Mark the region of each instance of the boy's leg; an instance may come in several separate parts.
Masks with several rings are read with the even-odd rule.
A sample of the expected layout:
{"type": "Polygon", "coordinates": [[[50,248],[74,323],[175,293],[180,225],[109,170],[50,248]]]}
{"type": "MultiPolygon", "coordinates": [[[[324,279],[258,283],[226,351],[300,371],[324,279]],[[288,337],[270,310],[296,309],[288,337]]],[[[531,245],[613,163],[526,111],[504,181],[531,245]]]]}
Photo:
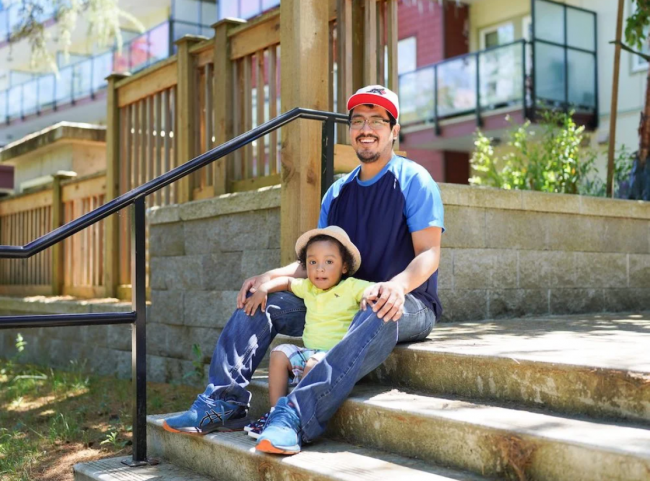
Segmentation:
{"type": "MultiPolygon", "coordinates": [[[[433,326],[435,319],[433,312],[420,301],[411,295],[407,295],[402,318],[397,322],[384,322],[370,309],[358,313],[344,339],[330,350],[324,359],[316,365],[287,398],[281,399],[277,405],[288,406],[297,414],[299,435],[306,442],[312,441],[322,433],[331,417],[346,398],[358,380],[381,364],[388,356],[398,341],[402,342],[420,340],[424,339],[433,326]]],[[[273,419],[279,415],[277,408],[267,427],[273,426],[273,419]]],[[[273,442],[271,430],[266,443],[273,442]]],[[[288,418],[295,424],[295,420],[289,412],[288,418]]],[[[264,440],[268,428],[260,439],[264,440]]],[[[290,440],[286,444],[295,447],[290,440]]],[[[284,437],[289,438],[285,430],[284,437]]]]}
{"type": "Polygon", "coordinates": [[[283,351],[274,349],[271,353],[269,368],[269,394],[270,406],[274,407],[280,397],[286,396],[288,389],[289,374],[291,371],[291,365],[288,357],[283,351]]]}
{"type": "MultiPolygon", "coordinates": [[[[301,336],[304,328],[305,307],[302,300],[289,292],[270,293],[267,303],[266,313],[259,310],[252,316],[246,315],[243,309],[237,309],[226,324],[217,342],[212,358],[209,374],[209,383],[204,393],[200,395],[188,411],[165,420],[164,427],[170,431],[194,432],[203,434],[227,425],[229,419],[234,419],[246,412],[250,402],[251,395],[246,388],[255,370],[264,356],[273,338],[279,333],[294,336],[301,336]]],[[[243,427],[240,422],[236,422],[238,430],[243,427]]]]}

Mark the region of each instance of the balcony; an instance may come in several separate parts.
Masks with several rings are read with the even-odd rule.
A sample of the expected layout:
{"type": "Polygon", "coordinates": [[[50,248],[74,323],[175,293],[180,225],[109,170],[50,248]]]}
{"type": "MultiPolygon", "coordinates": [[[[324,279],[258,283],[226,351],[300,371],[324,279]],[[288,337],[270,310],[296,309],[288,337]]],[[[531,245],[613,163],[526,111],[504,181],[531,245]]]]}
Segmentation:
{"type": "Polygon", "coordinates": [[[534,0],[533,5],[533,37],[531,41],[521,40],[452,58],[401,75],[399,79],[399,91],[401,103],[400,121],[405,142],[411,148],[445,149],[469,151],[472,147],[472,135],[478,127],[486,131],[498,131],[507,128],[506,113],[519,122],[529,118],[533,123],[544,109],[558,109],[576,112],[576,120],[592,129],[598,125],[598,102],[596,32],[596,13],[543,0],[534,0]],[[565,25],[559,30],[556,25],[565,25]]]}
{"type": "MultiPolygon", "coordinates": [[[[21,18],[20,11],[22,7],[21,2],[15,2],[8,5],[4,10],[0,10],[0,46],[8,43],[14,30],[21,22],[21,18]]],[[[41,23],[45,23],[54,22],[56,11],[55,4],[50,0],[40,0],[32,2],[36,5],[40,6],[42,10],[36,19],[41,23]]]]}

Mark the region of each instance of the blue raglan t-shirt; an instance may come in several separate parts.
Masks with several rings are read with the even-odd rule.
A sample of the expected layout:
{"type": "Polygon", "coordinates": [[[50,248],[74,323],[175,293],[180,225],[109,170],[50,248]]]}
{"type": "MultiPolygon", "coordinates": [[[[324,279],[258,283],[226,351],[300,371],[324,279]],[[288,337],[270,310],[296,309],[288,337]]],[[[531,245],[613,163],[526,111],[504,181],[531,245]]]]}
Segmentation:
{"type": "MultiPolygon", "coordinates": [[[[360,166],[349,174],[334,183],[323,198],[318,228],[334,225],[343,228],[360,251],[362,261],[360,269],[354,274],[356,278],[374,282],[387,281],[404,270],[415,257],[411,233],[430,227],[440,227],[444,230],[444,211],[438,186],[424,168],[411,160],[394,155],[381,172],[367,182],[359,180],[360,166]]],[[[437,292],[438,271],[411,293],[434,311],[436,318],[440,318],[442,309],[437,292]]]]}

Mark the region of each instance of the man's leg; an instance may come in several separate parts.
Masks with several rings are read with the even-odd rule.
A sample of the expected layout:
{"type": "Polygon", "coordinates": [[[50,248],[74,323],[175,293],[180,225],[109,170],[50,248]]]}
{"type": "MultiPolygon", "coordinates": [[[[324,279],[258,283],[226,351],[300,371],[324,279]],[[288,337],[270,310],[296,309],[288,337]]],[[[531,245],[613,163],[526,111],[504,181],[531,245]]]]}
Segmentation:
{"type": "MultiPolygon", "coordinates": [[[[294,442],[289,429],[284,429],[278,437],[285,441],[288,448],[285,453],[295,452],[301,440],[307,442],[312,441],[323,432],[329,420],[349,394],[357,381],[381,364],[388,356],[397,342],[415,341],[424,339],[433,326],[435,319],[433,312],[411,295],[407,295],[405,304],[403,317],[397,322],[384,322],[370,309],[358,313],[344,339],[330,350],[324,359],[316,365],[287,398],[278,402],[278,406],[287,406],[296,413],[299,425],[295,426],[296,420],[290,412],[287,416],[288,424],[300,431],[298,440],[294,442]]],[[[266,430],[260,438],[261,448],[275,443],[275,434],[271,430],[266,438],[266,430]]],[[[274,418],[284,411],[276,408],[274,418]]],[[[270,417],[268,427],[274,424],[270,417]]]]}
{"type": "Polygon", "coordinates": [[[190,409],[184,413],[167,419],[162,425],[169,431],[198,433],[203,434],[221,428],[241,429],[246,423],[246,413],[252,396],[246,388],[255,370],[264,356],[273,338],[279,333],[294,336],[302,335],[306,310],[302,300],[289,292],[270,293],[265,313],[258,310],[253,316],[246,315],[243,309],[237,309],[226,324],[217,342],[212,358],[209,373],[209,383],[204,393],[200,394],[190,409]]]}

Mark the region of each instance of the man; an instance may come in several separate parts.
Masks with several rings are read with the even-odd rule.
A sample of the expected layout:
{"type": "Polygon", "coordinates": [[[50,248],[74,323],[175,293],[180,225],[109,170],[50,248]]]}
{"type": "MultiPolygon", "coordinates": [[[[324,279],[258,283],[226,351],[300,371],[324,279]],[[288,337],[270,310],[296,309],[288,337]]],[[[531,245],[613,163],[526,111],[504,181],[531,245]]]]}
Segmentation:
{"type": "MultiPolygon", "coordinates": [[[[385,87],[374,85],[359,89],[348,101],[351,143],[361,163],[355,170],[332,185],[324,197],[318,227],[336,225],[343,228],[360,251],[362,263],[355,277],[377,283],[369,298],[370,306],[356,315],[346,336],[309,373],[288,396],[280,399],[256,445],[259,451],[293,455],[300,451],[302,442],[311,442],[323,432],[328,421],[347,397],[357,381],[382,363],[398,342],[425,340],[442,311],[437,294],[437,278],[443,222],[443,208],[438,188],[426,170],[414,162],[395,155],[392,147],[399,134],[399,105],[397,95],[385,87]]],[[[204,434],[221,428],[240,429],[248,422],[247,413],[251,395],[245,388],[276,334],[300,336],[304,327],[305,309],[303,301],[287,291],[269,295],[266,312],[257,311],[251,318],[242,309],[248,293],[263,283],[278,276],[307,277],[304,269],[296,262],[244,281],[237,300],[237,310],[225,326],[213,354],[206,391],[200,395],[188,411],[165,421],[164,426],[168,431],[204,434]]]]}

